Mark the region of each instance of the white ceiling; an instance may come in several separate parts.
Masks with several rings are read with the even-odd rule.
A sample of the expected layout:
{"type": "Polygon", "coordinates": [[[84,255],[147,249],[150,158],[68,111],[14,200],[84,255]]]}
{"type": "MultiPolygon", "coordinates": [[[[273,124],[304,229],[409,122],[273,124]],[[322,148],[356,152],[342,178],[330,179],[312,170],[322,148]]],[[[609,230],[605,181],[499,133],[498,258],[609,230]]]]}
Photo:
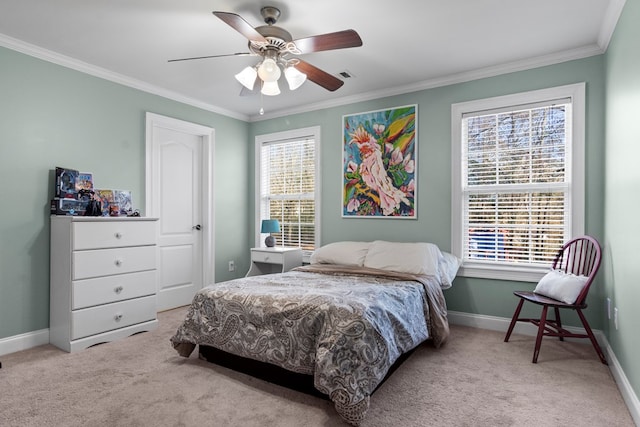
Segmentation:
{"type": "Polygon", "coordinates": [[[261,102],[266,112],[264,118],[401,93],[595,55],[605,51],[625,0],[395,0],[387,2],[375,0],[68,0],[0,0],[0,45],[92,74],[244,120],[257,120],[261,102]],[[312,53],[301,56],[304,60],[334,75],[346,70],[354,76],[335,92],[330,92],[309,81],[293,93],[281,85],[282,94],[276,97],[240,96],[241,87],[233,75],[259,60],[255,57],[230,57],[169,63],[168,59],[247,52],[247,39],[210,13],[214,10],[237,13],[254,26],[263,25],[260,8],[267,5],[279,7],[283,13],[277,24],[290,32],[295,39],[347,29],[356,29],[363,41],[363,47],[312,53]]]}

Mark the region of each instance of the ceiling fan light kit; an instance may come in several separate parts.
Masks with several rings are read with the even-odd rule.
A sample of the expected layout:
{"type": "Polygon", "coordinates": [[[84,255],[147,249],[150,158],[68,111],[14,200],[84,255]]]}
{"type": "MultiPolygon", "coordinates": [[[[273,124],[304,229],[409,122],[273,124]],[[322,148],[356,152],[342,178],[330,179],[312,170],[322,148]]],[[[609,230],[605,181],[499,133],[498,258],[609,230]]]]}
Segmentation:
{"type": "MultiPolygon", "coordinates": [[[[253,90],[258,76],[263,82],[261,93],[265,95],[273,96],[281,93],[277,81],[281,76],[281,71],[279,67],[273,60],[268,58],[259,64],[257,68],[249,66],[245,68],[239,73],[235,75],[236,79],[249,90],[253,90]]],[[[307,79],[307,75],[299,71],[293,66],[287,66],[284,70],[284,75],[290,90],[295,90],[301,86],[307,79]]]]}

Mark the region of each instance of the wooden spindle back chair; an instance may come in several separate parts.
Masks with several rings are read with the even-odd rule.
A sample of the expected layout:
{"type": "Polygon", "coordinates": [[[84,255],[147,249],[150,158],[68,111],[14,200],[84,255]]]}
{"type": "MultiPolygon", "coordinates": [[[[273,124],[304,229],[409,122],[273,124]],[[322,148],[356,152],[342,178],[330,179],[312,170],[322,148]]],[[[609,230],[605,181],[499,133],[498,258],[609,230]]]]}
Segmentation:
{"type": "Polygon", "coordinates": [[[570,304],[530,291],[515,291],[514,295],[520,299],[514,313],[504,341],[508,341],[517,322],[529,322],[537,326],[538,330],[532,363],[537,363],[538,357],[543,336],[558,337],[562,342],[565,337],[578,338],[589,338],[602,363],[606,365],[607,361],[582,311],[587,308],[586,299],[591,285],[599,269],[602,255],[599,243],[592,236],[582,236],[569,241],[560,249],[553,262],[552,269],[563,272],[586,277],[586,282],[574,303],[570,304]],[[582,323],[586,333],[574,333],[563,328],[560,315],[560,309],[570,309],[576,311],[582,323]],[[543,307],[539,318],[519,318],[525,300],[543,307]],[[547,319],[548,308],[553,308],[555,319],[547,319]]]}

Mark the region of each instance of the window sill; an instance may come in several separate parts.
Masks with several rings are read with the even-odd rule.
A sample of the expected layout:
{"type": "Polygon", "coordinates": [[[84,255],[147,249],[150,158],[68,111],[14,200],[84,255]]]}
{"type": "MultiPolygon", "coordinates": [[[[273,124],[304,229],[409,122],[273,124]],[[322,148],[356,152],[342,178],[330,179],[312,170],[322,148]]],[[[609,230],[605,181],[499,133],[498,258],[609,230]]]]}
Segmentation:
{"type": "Polygon", "coordinates": [[[529,282],[536,283],[549,271],[550,267],[546,266],[532,267],[520,267],[496,265],[482,265],[470,263],[465,263],[459,269],[457,276],[475,278],[503,280],[529,282]]]}

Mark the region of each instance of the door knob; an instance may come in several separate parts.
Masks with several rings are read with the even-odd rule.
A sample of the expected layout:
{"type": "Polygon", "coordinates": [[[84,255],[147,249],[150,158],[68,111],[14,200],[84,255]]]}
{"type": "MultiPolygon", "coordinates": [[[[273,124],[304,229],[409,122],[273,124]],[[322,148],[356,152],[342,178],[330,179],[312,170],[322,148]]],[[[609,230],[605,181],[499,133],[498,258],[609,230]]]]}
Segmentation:
{"type": "Polygon", "coordinates": [[[199,224],[194,226],[193,225],[192,229],[199,230],[201,230],[201,225],[199,224]]]}

